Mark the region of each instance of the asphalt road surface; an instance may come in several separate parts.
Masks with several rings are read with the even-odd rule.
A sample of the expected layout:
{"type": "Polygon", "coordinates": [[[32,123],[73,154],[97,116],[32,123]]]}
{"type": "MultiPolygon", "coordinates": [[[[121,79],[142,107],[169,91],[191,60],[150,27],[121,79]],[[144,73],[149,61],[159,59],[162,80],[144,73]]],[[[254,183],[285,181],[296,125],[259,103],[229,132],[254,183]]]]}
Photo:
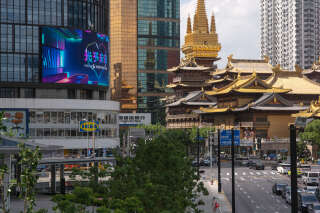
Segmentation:
{"type": "MultiPolygon", "coordinates": [[[[263,212],[268,213],[291,213],[291,206],[287,204],[283,198],[272,193],[272,187],[274,183],[286,183],[290,185],[290,180],[288,176],[278,174],[276,170],[272,170],[268,167],[265,168],[265,170],[256,170],[250,169],[246,167],[237,167],[235,170],[235,179],[236,213],[259,213],[263,212]]],[[[221,172],[222,188],[231,204],[232,198],[232,182],[231,169],[229,165],[224,164],[223,169],[222,167],[221,172]]],[[[205,176],[210,177],[217,179],[217,166],[211,170],[207,168],[203,168],[206,169],[205,176]]]]}

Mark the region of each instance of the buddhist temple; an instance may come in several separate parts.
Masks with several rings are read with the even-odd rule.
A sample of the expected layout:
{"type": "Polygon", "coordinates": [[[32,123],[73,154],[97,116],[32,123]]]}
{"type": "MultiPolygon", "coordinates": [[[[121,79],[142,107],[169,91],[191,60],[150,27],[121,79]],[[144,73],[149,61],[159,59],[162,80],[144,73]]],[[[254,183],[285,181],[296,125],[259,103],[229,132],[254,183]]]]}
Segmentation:
{"type": "MultiPolygon", "coordinates": [[[[295,119],[292,115],[300,112],[306,114],[311,101],[317,99],[320,93],[320,85],[314,78],[320,70],[320,60],[314,64],[311,71],[304,71],[298,66],[292,71],[282,70],[280,65],[272,66],[269,62],[269,58],[255,60],[249,59],[235,59],[231,54],[228,58],[228,62],[224,69],[218,69],[214,62],[219,60],[218,54],[221,48],[216,32],[215,19],[212,15],[210,30],[203,0],[198,0],[196,11],[192,25],[190,16],[188,19],[187,32],[182,50],[186,56],[181,61],[179,66],[167,70],[175,74],[173,81],[168,87],[175,91],[175,95],[166,98],[166,114],[167,128],[191,128],[195,126],[208,126],[222,129],[235,128],[240,130],[240,147],[247,152],[252,152],[258,137],[262,140],[265,153],[278,153],[282,150],[289,151],[289,138],[288,123],[294,123],[295,119]]],[[[315,109],[315,101],[313,105],[312,110],[315,109]]]]}
{"type": "Polygon", "coordinates": [[[187,30],[185,40],[182,50],[185,55],[178,66],[167,70],[169,72],[174,74],[173,82],[166,87],[174,89],[175,95],[165,98],[167,115],[166,119],[168,128],[191,128],[199,123],[199,114],[191,114],[193,110],[199,109],[200,106],[215,106],[215,98],[212,98],[205,94],[205,90],[211,89],[211,84],[207,82],[211,77],[210,73],[216,70],[215,61],[219,60],[218,54],[221,49],[221,45],[219,44],[217,35],[214,15],[212,15],[210,28],[210,30],[205,8],[204,0],[197,0],[197,6],[192,25],[190,16],[188,17],[187,30]]]}
{"type": "Polygon", "coordinates": [[[215,88],[220,88],[227,85],[237,78],[237,77],[240,73],[242,76],[251,75],[252,73],[256,73],[262,80],[269,78],[273,73],[272,68],[273,68],[271,64],[269,63],[269,59],[270,58],[266,57],[262,60],[236,59],[233,58],[233,55],[229,55],[228,58],[227,66],[223,69],[218,69],[212,72],[211,73],[211,79],[206,82],[215,88]]]}

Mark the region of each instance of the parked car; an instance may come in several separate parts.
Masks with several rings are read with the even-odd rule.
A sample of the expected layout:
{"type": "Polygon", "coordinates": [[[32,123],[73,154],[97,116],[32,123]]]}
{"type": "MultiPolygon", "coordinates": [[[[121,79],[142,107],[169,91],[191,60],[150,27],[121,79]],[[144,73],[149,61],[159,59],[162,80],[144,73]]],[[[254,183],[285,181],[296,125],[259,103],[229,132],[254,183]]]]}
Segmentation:
{"type": "Polygon", "coordinates": [[[282,191],[288,186],[288,184],[280,183],[275,183],[272,188],[272,192],[277,195],[281,195],[282,191]]]}
{"type": "Polygon", "coordinates": [[[304,187],[304,192],[308,193],[315,194],[316,190],[317,190],[317,186],[308,186],[304,187]]]}
{"type": "MultiPolygon", "coordinates": [[[[291,204],[291,186],[290,189],[285,192],[285,197],[286,203],[291,204]]],[[[299,189],[298,188],[297,192],[300,193],[303,191],[299,189]]]]}
{"type": "Polygon", "coordinates": [[[308,211],[306,212],[311,213],[320,213],[320,203],[313,203],[313,204],[308,206],[308,211]]]}
{"type": "Polygon", "coordinates": [[[306,213],[308,212],[308,208],[310,204],[311,205],[315,203],[319,203],[319,202],[315,195],[313,194],[302,192],[300,193],[298,193],[298,208],[302,213],[306,213]]]}
{"type": "Polygon", "coordinates": [[[291,193],[291,186],[285,186],[287,187],[283,188],[283,191],[281,188],[281,197],[285,199],[286,199],[286,195],[288,191],[289,192],[291,193]]]}
{"type": "Polygon", "coordinates": [[[206,159],[200,161],[200,166],[210,166],[210,160],[206,159]]]}
{"type": "Polygon", "coordinates": [[[263,163],[261,161],[257,161],[259,162],[256,162],[255,169],[258,170],[264,170],[264,168],[265,168],[263,163]]]}
{"type": "Polygon", "coordinates": [[[249,160],[247,165],[250,169],[255,168],[255,167],[257,160],[249,160]]]}

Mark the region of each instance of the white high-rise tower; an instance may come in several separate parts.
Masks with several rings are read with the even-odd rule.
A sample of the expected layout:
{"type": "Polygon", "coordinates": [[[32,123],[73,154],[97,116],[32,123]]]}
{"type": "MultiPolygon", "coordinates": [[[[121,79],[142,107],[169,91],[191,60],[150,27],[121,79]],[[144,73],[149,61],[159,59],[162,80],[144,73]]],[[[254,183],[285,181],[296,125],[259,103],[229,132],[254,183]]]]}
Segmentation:
{"type": "Polygon", "coordinates": [[[283,69],[294,70],[295,64],[297,64],[301,67],[306,69],[311,67],[313,63],[317,60],[320,54],[320,0],[260,0],[261,14],[261,56],[269,56],[270,61],[273,65],[280,64],[283,69]]]}

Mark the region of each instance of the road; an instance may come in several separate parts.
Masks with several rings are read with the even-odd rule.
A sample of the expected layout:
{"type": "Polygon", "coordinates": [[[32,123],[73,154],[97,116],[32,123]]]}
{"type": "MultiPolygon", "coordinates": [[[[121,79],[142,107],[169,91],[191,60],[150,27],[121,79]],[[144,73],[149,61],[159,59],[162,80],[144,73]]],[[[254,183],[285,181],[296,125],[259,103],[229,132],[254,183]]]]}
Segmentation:
{"type": "MultiPolygon", "coordinates": [[[[291,213],[291,205],[286,204],[285,200],[280,197],[273,194],[272,191],[272,185],[277,182],[290,184],[290,180],[288,176],[283,175],[279,174],[275,171],[267,167],[265,170],[258,170],[258,171],[244,167],[239,167],[235,169],[235,183],[236,205],[236,213],[259,213],[263,212],[274,213],[291,213]]],[[[230,164],[224,164],[221,170],[222,188],[231,204],[232,198],[232,190],[231,185],[232,185],[230,164]]],[[[212,177],[217,179],[217,169],[216,167],[211,170],[207,168],[202,168],[207,171],[203,174],[208,178],[212,177]]]]}

